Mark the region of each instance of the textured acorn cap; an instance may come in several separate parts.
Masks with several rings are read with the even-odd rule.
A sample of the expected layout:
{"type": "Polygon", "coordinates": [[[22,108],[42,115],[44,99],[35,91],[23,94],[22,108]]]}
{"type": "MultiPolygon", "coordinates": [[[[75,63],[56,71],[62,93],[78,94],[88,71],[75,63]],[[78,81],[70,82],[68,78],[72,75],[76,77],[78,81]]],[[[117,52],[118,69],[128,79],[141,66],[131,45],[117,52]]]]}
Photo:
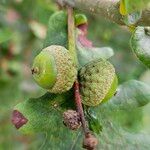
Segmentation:
{"type": "Polygon", "coordinates": [[[61,46],[56,45],[52,45],[52,46],[47,47],[41,51],[41,52],[35,59],[33,63],[33,67],[32,68],[33,72],[34,72],[35,69],[35,73],[32,74],[36,82],[42,87],[49,90],[49,92],[54,93],[61,93],[69,90],[72,86],[76,78],[77,72],[77,70],[72,57],[67,49],[61,46]],[[37,74],[36,72],[37,69],[37,74]]]}
{"type": "Polygon", "coordinates": [[[82,68],[79,72],[80,86],[81,87],[80,89],[82,101],[83,104],[90,106],[95,106],[102,102],[104,99],[105,101],[108,99],[115,93],[117,85],[117,79],[115,74],[115,70],[112,64],[105,60],[100,59],[100,60],[93,61],[93,62],[88,64],[82,68]]]}

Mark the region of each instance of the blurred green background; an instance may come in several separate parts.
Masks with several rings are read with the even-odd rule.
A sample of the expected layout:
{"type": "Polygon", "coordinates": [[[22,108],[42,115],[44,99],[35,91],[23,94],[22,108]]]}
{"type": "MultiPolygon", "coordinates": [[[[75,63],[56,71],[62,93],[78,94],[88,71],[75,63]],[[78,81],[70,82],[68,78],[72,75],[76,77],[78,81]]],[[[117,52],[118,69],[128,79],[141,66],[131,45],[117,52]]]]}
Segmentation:
{"type": "MultiPolygon", "coordinates": [[[[53,13],[58,10],[57,5],[50,0],[37,0],[33,1],[29,0],[1,0],[0,3],[0,150],[19,150],[38,149],[42,149],[42,145],[45,139],[45,135],[41,134],[24,136],[18,133],[16,129],[12,126],[11,121],[11,113],[13,108],[16,104],[29,98],[30,97],[37,97],[41,95],[46,92],[36,85],[32,78],[30,68],[33,59],[37,53],[41,50],[44,38],[46,33],[48,20],[49,16],[53,13]]],[[[94,45],[99,47],[106,46],[111,46],[114,50],[115,54],[110,61],[114,64],[119,80],[119,84],[130,79],[137,79],[145,82],[150,85],[150,71],[145,66],[141,64],[132,52],[129,43],[130,38],[130,34],[127,28],[119,26],[99,16],[93,16],[86,13],[88,17],[89,21],[89,32],[88,37],[93,41],[94,45]]],[[[149,118],[150,110],[150,104],[143,109],[137,110],[130,115],[123,113],[117,117],[122,117],[122,123],[126,129],[130,130],[134,132],[141,130],[143,132],[150,132],[150,116],[149,118]],[[136,122],[132,123],[133,118],[136,122]]]]}

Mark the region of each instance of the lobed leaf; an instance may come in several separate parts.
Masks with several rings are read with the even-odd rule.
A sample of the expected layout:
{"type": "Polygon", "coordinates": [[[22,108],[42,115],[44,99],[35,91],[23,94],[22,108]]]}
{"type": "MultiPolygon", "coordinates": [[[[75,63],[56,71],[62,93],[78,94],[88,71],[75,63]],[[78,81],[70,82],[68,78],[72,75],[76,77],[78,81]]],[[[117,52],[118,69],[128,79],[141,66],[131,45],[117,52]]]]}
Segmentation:
{"type": "Polygon", "coordinates": [[[1,29],[0,30],[0,43],[2,43],[6,41],[7,41],[12,38],[12,33],[9,29],[5,28],[1,29]]]}
{"type": "MultiPolygon", "coordinates": [[[[66,109],[74,104],[72,99],[72,95],[69,93],[64,93],[63,95],[59,95],[47,93],[45,95],[39,98],[33,98],[23,102],[24,103],[20,103],[14,107],[14,111],[17,111],[22,114],[25,119],[27,119],[27,122],[17,129],[25,134],[30,134],[38,132],[45,132],[51,130],[53,130],[54,127],[57,127],[58,121],[63,126],[62,122],[62,118],[61,113],[66,109]],[[68,102],[70,99],[71,103],[68,107],[68,102]]],[[[18,117],[16,115],[12,115],[12,120],[18,121],[18,117]]],[[[15,125],[18,123],[20,122],[17,122],[16,121],[15,125]]],[[[21,119],[20,121],[21,124],[21,119]]]]}
{"type": "MultiPolygon", "coordinates": [[[[150,138],[149,134],[137,133],[130,133],[123,128],[119,123],[119,121],[115,121],[113,113],[114,111],[123,110],[127,112],[130,110],[133,110],[139,107],[146,105],[150,100],[150,87],[142,82],[132,80],[120,85],[119,90],[116,96],[114,96],[111,100],[96,107],[91,107],[88,109],[89,113],[95,112],[91,116],[95,118],[96,123],[92,126],[93,130],[97,131],[96,135],[99,140],[98,148],[103,150],[108,149],[108,150],[119,149],[134,149],[145,150],[149,148],[150,138]],[[97,126],[97,122],[100,122],[99,126],[97,126]]],[[[63,111],[69,108],[73,108],[75,106],[72,102],[72,97],[73,95],[71,91],[70,93],[66,93],[62,95],[58,95],[47,93],[43,96],[39,98],[35,99],[30,99],[24,102],[17,105],[14,109],[20,111],[28,120],[27,124],[22,126],[19,130],[25,133],[29,133],[46,132],[47,134],[46,140],[43,145],[41,149],[60,149],[65,150],[69,149],[73,150],[79,150],[83,148],[81,148],[82,142],[82,135],[80,130],[76,131],[71,131],[64,126],[62,122],[62,115],[61,115],[63,111]]]]}
{"type": "Polygon", "coordinates": [[[44,43],[43,48],[47,47],[51,45],[59,45],[63,46],[67,48],[67,40],[68,42],[67,37],[67,16],[66,12],[62,11],[60,11],[55,13],[50,17],[48,25],[48,29],[46,37],[44,43]]]}
{"type": "Polygon", "coordinates": [[[89,47],[84,47],[78,40],[76,43],[77,50],[77,54],[79,63],[79,68],[80,68],[89,63],[90,62],[94,61],[94,60],[102,58],[103,59],[108,59],[114,55],[113,49],[109,47],[103,47],[99,48],[97,47],[93,47],[87,48],[89,47]]]}
{"type": "Polygon", "coordinates": [[[134,80],[129,80],[131,81],[128,81],[118,87],[117,94],[113,97],[106,103],[104,103],[99,107],[104,107],[108,109],[109,109],[109,111],[125,110],[128,111],[135,109],[139,107],[141,107],[149,103],[150,101],[150,86],[142,82],[134,80]]]}
{"type": "Polygon", "coordinates": [[[126,15],[134,12],[137,11],[144,9],[145,9],[145,8],[150,2],[150,0],[121,0],[120,5],[120,12],[122,15],[126,15]]]}
{"type": "Polygon", "coordinates": [[[133,35],[132,35],[130,43],[134,53],[135,53],[135,54],[143,64],[145,64],[149,69],[150,67],[150,27],[146,27],[138,26],[133,33],[133,35]]]}

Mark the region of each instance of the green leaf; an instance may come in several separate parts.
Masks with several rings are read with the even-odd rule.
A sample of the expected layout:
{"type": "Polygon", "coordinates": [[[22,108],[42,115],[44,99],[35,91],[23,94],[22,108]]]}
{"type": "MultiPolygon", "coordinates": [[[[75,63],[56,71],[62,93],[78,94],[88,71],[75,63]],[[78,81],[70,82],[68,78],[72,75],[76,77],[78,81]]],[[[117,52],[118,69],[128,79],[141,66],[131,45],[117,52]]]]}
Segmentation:
{"type": "MultiPolygon", "coordinates": [[[[124,110],[126,112],[131,111],[139,107],[146,105],[150,100],[150,86],[138,81],[133,80],[124,83],[120,86],[117,95],[112,98],[111,100],[96,107],[90,107],[88,112],[93,119],[94,116],[94,124],[91,126],[96,135],[99,140],[98,149],[104,150],[108,148],[112,150],[117,148],[121,149],[125,147],[128,149],[137,149],[137,146],[141,150],[145,150],[149,148],[150,139],[150,135],[141,133],[135,133],[129,132],[122,127],[120,120],[116,121],[116,113],[115,112],[120,113],[120,110],[124,110]],[[99,122],[99,126],[97,126],[97,122],[99,122]]],[[[62,122],[62,113],[64,110],[74,108],[71,106],[73,98],[73,92],[70,93],[66,93],[62,95],[58,95],[47,93],[43,96],[39,98],[35,99],[30,99],[22,103],[18,104],[15,108],[23,114],[28,120],[27,124],[23,125],[19,130],[23,132],[28,133],[47,132],[47,136],[41,149],[60,149],[64,150],[69,149],[76,149],[81,150],[83,135],[80,130],[76,131],[71,131],[64,126],[62,122]]]]}
{"type": "Polygon", "coordinates": [[[124,17],[123,19],[125,24],[129,26],[132,25],[136,24],[139,19],[141,18],[142,12],[140,11],[136,12],[134,12],[125,16],[124,17]]]}
{"type": "Polygon", "coordinates": [[[79,138],[81,142],[82,133],[81,135],[80,130],[76,132],[70,132],[70,130],[63,125],[62,114],[66,109],[76,109],[74,108],[73,97],[73,93],[68,92],[61,95],[52,94],[48,93],[39,98],[33,98],[20,103],[14,107],[14,110],[18,110],[21,114],[22,113],[25,118],[29,121],[18,130],[24,134],[35,134],[41,132],[47,133],[46,134],[46,140],[42,142],[44,143],[41,148],[43,149],[59,149],[61,148],[62,150],[71,149],[75,147],[80,150],[81,144],[77,145],[78,139],[79,138]]]}
{"type": "MultiPolygon", "coordinates": [[[[100,134],[98,135],[99,141],[98,149],[107,149],[109,145],[109,149],[113,150],[114,149],[120,149],[125,147],[128,149],[137,149],[144,150],[148,149],[148,146],[150,142],[150,136],[149,134],[137,132],[138,133],[132,132],[130,132],[122,126],[121,120],[116,120],[119,119],[117,115],[122,114],[122,110],[125,113],[129,113],[127,112],[133,113],[136,109],[145,105],[149,103],[150,101],[150,86],[147,85],[141,82],[133,80],[130,81],[126,82],[119,87],[119,90],[116,96],[115,96],[109,101],[100,105],[97,107],[93,107],[89,108],[89,112],[91,111],[95,112],[96,116],[101,124],[102,126],[102,130],[100,134]]],[[[121,118],[124,119],[123,122],[127,118],[121,118]]],[[[135,120],[132,120],[133,124],[135,120]]],[[[127,117],[130,118],[130,116],[127,117]]]]}
{"type": "MultiPolygon", "coordinates": [[[[25,134],[30,134],[38,132],[45,132],[51,130],[55,127],[57,127],[57,123],[61,121],[62,128],[63,126],[61,115],[61,113],[69,107],[67,102],[70,100],[72,100],[72,95],[69,93],[64,93],[63,95],[59,95],[47,93],[45,95],[39,98],[33,98],[23,102],[24,103],[20,103],[14,107],[15,108],[13,109],[18,111],[28,120],[27,123],[20,127],[19,130],[25,134]]],[[[71,107],[73,103],[71,103],[70,106],[71,107]]]]}
{"type": "MultiPolygon", "coordinates": [[[[85,47],[77,40],[76,42],[77,52],[78,59],[79,63],[79,68],[80,68],[89,63],[90,62],[94,61],[94,60],[102,58],[103,59],[108,59],[114,55],[113,49],[109,47],[100,47],[102,48],[94,47],[89,47],[91,48],[85,47]]],[[[81,34],[77,32],[77,37],[78,35],[79,34],[81,34]]]]}
{"type": "Polygon", "coordinates": [[[8,29],[6,28],[2,28],[4,29],[0,29],[0,43],[2,43],[9,40],[12,36],[12,32],[8,29]]]}
{"type": "Polygon", "coordinates": [[[61,149],[62,150],[84,150],[81,148],[82,146],[83,133],[79,130],[80,131],[72,131],[72,132],[68,129],[59,125],[59,122],[57,122],[57,127],[58,127],[57,129],[53,128],[53,130],[49,133],[47,133],[47,136],[45,141],[44,142],[43,146],[40,148],[43,150],[49,150],[47,149],[57,150],[61,149]]]}
{"type": "Polygon", "coordinates": [[[137,11],[141,10],[147,7],[147,6],[150,2],[150,0],[121,0],[120,7],[120,12],[122,15],[126,15],[134,12],[137,11]]]}
{"type": "Polygon", "coordinates": [[[109,111],[125,110],[128,111],[135,109],[139,107],[141,107],[149,103],[150,101],[150,86],[142,82],[134,80],[129,80],[131,81],[128,81],[118,87],[117,94],[111,99],[106,103],[105,103],[101,106],[108,107],[106,108],[110,110],[109,111]]]}
{"type": "Polygon", "coordinates": [[[142,63],[144,63],[149,69],[150,67],[150,27],[144,27],[138,26],[140,27],[137,27],[133,33],[132,38],[131,36],[131,41],[130,41],[132,49],[133,49],[133,51],[142,63]]]}
{"type": "Polygon", "coordinates": [[[67,40],[68,42],[67,37],[67,16],[66,12],[62,11],[60,11],[55,13],[50,17],[48,25],[48,28],[47,35],[45,39],[43,48],[47,47],[51,45],[59,45],[63,46],[67,48],[67,40]]]}
{"type": "Polygon", "coordinates": [[[89,113],[89,109],[85,107],[84,110],[85,115],[88,122],[89,128],[90,130],[97,134],[100,134],[101,130],[102,132],[102,127],[97,115],[96,114],[95,112],[91,111],[89,113]]]}

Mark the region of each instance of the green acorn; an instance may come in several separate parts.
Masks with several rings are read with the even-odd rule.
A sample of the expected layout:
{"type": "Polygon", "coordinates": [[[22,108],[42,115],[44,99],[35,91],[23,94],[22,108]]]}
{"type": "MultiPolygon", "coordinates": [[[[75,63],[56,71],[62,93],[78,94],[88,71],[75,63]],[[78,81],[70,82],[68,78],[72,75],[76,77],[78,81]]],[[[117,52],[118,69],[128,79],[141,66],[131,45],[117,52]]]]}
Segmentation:
{"type": "Polygon", "coordinates": [[[88,64],[82,68],[79,72],[80,87],[81,87],[80,89],[82,101],[83,104],[90,106],[95,106],[99,104],[103,101],[103,102],[106,101],[112,97],[116,91],[117,85],[118,84],[117,79],[115,72],[115,69],[112,64],[105,60],[101,59],[94,61],[93,62],[88,64]]]}
{"type": "Polygon", "coordinates": [[[144,64],[148,67],[150,68],[150,27],[142,27],[140,26],[136,28],[131,38],[131,45],[134,52],[141,62],[143,62],[143,64],[144,64]]]}
{"type": "Polygon", "coordinates": [[[37,55],[33,62],[32,71],[33,77],[35,80],[37,84],[46,89],[50,92],[53,93],[61,93],[67,91],[72,87],[75,80],[76,79],[77,71],[75,64],[71,55],[67,49],[61,46],[56,45],[52,45],[42,50],[39,55],[37,55]]]}
{"type": "Polygon", "coordinates": [[[87,17],[83,14],[76,14],[75,17],[75,25],[78,26],[83,24],[87,24],[88,22],[87,17]]]}

